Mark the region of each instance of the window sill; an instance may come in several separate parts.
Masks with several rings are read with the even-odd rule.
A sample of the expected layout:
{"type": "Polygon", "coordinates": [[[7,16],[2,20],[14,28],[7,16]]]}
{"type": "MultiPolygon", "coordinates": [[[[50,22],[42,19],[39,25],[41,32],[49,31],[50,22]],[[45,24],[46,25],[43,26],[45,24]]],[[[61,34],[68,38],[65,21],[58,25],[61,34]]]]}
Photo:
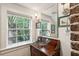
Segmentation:
{"type": "Polygon", "coordinates": [[[26,42],[21,42],[13,44],[14,45],[9,45],[5,48],[0,49],[0,51],[1,51],[14,48],[19,47],[25,45],[27,45],[33,43],[32,41],[26,41],[28,42],[24,41],[26,42]]]}

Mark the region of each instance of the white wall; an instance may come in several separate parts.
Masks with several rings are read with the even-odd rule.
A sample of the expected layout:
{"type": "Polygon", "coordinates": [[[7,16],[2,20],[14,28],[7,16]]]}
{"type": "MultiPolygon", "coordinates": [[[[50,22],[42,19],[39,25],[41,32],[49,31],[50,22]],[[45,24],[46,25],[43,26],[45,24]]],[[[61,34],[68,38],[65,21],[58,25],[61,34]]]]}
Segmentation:
{"type": "Polygon", "coordinates": [[[21,45],[23,46],[19,46],[14,48],[4,49],[0,50],[0,56],[30,56],[31,55],[30,52],[30,46],[28,45],[21,45]]]}
{"type": "Polygon", "coordinates": [[[71,49],[70,42],[70,32],[67,32],[67,28],[65,27],[60,27],[59,30],[59,39],[61,43],[61,55],[66,56],[70,56],[71,55],[70,50],[71,49]]]}
{"type": "MultiPolygon", "coordinates": [[[[1,21],[1,4],[0,6],[0,23],[1,21]]],[[[0,44],[0,49],[1,47],[1,42],[0,44]]],[[[1,28],[1,24],[0,26],[1,28]]],[[[1,33],[1,29],[0,32],[1,33]]],[[[1,38],[1,34],[0,35],[1,38]]]]}
{"type": "MultiPolygon", "coordinates": [[[[63,56],[70,56],[71,55],[70,52],[71,47],[70,44],[71,43],[70,40],[70,32],[67,32],[67,27],[59,27],[58,31],[59,33],[58,32],[59,36],[59,37],[61,44],[61,52],[63,56]]],[[[58,15],[59,17],[64,16],[63,13],[63,4],[62,6],[59,2],[58,7],[58,15]]],[[[69,7],[69,4],[66,4],[68,7],[66,8],[70,8],[69,7]]]]}

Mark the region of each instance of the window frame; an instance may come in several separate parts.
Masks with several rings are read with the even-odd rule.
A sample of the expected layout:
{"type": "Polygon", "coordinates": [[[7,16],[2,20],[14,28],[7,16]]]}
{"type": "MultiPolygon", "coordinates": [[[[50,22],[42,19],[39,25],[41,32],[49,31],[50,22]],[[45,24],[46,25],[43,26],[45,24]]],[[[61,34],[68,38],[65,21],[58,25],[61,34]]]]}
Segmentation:
{"type": "MultiPolygon", "coordinates": [[[[22,41],[22,42],[13,43],[11,46],[8,42],[9,42],[9,36],[7,36],[6,45],[7,48],[12,48],[13,47],[21,46],[21,45],[29,44],[32,43],[32,17],[27,15],[24,15],[20,13],[12,12],[12,11],[7,11],[7,22],[10,22],[8,21],[8,14],[16,15],[30,18],[30,26],[29,26],[30,34],[29,35],[30,35],[30,40],[27,40],[27,41],[22,41]]],[[[7,35],[9,33],[9,28],[8,25],[7,25],[8,29],[7,29],[7,35]]],[[[16,28],[15,30],[17,30],[16,28]]],[[[7,24],[8,24],[8,23],[7,24]]],[[[27,30],[27,29],[26,29],[27,30]]],[[[17,34],[16,34],[17,35],[17,34]]]]}
{"type": "MultiPolygon", "coordinates": [[[[46,30],[44,29],[43,31],[47,31],[47,35],[41,35],[40,31],[42,31],[42,29],[40,28],[40,30],[39,30],[39,34],[40,36],[47,36],[47,37],[50,36],[51,34],[50,34],[51,33],[51,27],[50,27],[51,23],[48,21],[47,20],[41,19],[40,23],[41,23],[41,21],[44,21],[47,22],[47,29],[46,30]],[[50,32],[50,33],[49,33],[50,32]]],[[[40,27],[41,27],[41,24],[40,24],[40,27]]]]}

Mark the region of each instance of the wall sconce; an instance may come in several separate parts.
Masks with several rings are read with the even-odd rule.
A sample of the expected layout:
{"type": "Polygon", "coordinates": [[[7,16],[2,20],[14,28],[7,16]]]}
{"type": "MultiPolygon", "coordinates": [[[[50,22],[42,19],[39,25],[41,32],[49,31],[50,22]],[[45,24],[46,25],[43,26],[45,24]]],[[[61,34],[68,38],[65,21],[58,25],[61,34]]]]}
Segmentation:
{"type": "Polygon", "coordinates": [[[35,15],[36,23],[36,28],[39,29],[40,27],[40,22],[41,24],[40,20],[40,16],[36,13],[35,15]]]}

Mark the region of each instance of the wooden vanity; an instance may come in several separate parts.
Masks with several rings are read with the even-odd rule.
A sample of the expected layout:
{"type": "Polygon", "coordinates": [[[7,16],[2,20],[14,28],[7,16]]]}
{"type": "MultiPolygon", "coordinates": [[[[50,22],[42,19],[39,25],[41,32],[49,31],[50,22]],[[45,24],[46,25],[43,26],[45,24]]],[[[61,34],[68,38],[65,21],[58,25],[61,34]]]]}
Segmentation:
{"type": "Polygon", "coordinates": [[[51,39],[50,42],[44,45],[40,45],[41,43],[40,44],[37,42],[34,43],[30,45],[31,56],[60,56],[60,44],[59,40],[51,39]]]}

